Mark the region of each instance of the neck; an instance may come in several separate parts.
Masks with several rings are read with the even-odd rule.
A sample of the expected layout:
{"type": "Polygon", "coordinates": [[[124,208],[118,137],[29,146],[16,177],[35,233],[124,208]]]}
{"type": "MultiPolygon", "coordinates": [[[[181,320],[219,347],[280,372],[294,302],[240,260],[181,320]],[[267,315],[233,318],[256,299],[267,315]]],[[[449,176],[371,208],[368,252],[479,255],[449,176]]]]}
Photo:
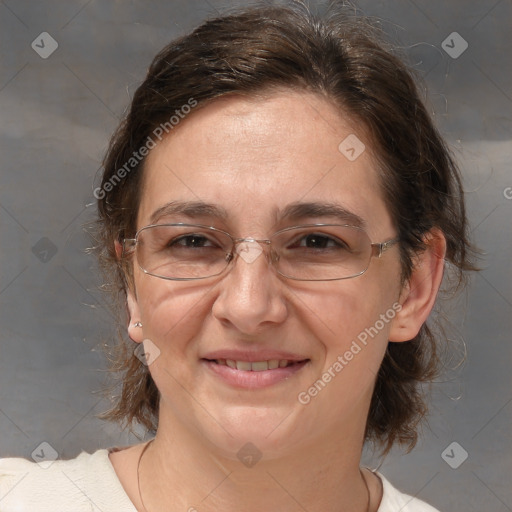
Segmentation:
{"type": "Polygon", "coordinates": [[[205,441],[203,437],[188,429],[171,415],[161,410],[158,433],[144,454],[139,467],[141,499],[146,512],[154,512],[161,509],[161,504],[166,503],[165,510],[211,512],[219,510],[226,512],[273,510],[288,512],[300,510],[331,512],[366,512],[368,507],[368,489],[359,469],[359,464],[363,442],[361,425],[355,425],[341,433],[324,433],[321,440],[295,447],[284,454],[266,458],[265,453],[257,463],[248,458],[245,464],[235,457],[230,457],[205,441]]]}

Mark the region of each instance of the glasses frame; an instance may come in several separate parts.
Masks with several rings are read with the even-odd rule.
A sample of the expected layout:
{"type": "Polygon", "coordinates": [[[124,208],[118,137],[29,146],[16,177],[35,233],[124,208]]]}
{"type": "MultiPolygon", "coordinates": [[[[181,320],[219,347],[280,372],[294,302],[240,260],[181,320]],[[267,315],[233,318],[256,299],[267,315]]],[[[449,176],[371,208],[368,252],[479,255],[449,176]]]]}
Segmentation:
{"type": "Polygon", "coordinates": [[[179,278],[175,277],[167,277],[152,273],[143,268],[137,258],[137,263],[139,267],[145,274],[165,280],[180,281],[193,281],[212,278],[220,275],[226,271],[230,264],[235,259],[236,249],[237,245],[244,242],[263,244],[270,247],[275,236],[284,232],[300,228],[319,227],[345,227],[362,231],[367,236],[370,241],[371,251],[369,261],[365,269],[358,273],[347,277],[323,279],[307,279],[291,277],[279,271],[275,264],[277,261],[272,252],[269,260],[276,273],[285,278],[298,281],[335,281],[355,278],[365,273],[369,268],[372,258],[379,258],[391,247],[400,242],[398,237],[389,239],[378,243],[372,242],[369,236],[363,228],[354,225],[331,223],[318,223],[298,225],[284,228],[275,232],[269,239],[256,239],[251,237],[243,238],[234,237],[229,233],[223,230],[208,225],[184,223],[167,223],[163,224],[150,224],[139,229],[136,233],[134,238],[124,238],[122,245],[123,249],[122,258],[136,251],[140,233],[148,229],[156,227],[174,226],[187,227],[197,227],[226,235],[231,239],[232,243],[231,251],[226,254],[226,265],[219,273],[204,277],[179,278]],[[131,248],[126,246],[131,243],[131,248]]]}

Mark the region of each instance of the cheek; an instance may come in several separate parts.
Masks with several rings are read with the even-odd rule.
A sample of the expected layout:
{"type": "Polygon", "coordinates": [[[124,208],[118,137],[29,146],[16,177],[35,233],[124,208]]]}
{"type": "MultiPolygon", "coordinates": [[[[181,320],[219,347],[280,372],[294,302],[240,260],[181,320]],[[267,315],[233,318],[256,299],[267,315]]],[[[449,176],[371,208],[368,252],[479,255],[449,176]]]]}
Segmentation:
{"type": "Polygon", "coordinates": [[[143,276],[138,287],[138,301],[141,312],[141,320],[144,327],[144,336],[152,340],[159,348],[163,354],[172,353],[174,358],[184,357],[179,355],[183,351],[188,342],[196,336],[204,321],[209,302],[209,298],[212,288],[206,288],[202,285],[194,286],[189,283],[183,284],[175,282],[170,282],[149,276],[143,276]]]}
{"type": "Polygon", "coordinates": [[[149,370],[155,383],[161,394],[161,400],[177,410],[181,416],[189,405],[187,401],[187,395],[183,393],[183,389],[192,389],[197,376],[194,372],[198,370],[192,362],[198,351],[197,342],[201,328],[209,311],[208,289],[200,289],[178,283],[154,279],[149,276],[144,276],[145,282],[138,287],[138,301],[141,312],[141,320],[144,327],[144,338],[150,340],[157,348],[157,356],[149,366],[149,370]]]}
{"type": "Polygon", "coordinates": [[[298,306],[300,310],[295,313],[302,318],[308,328],[325,347],[326,352],[333,352],[342,353],[347,350],[353,340],[359,339],[364,341],[364,334],[371,330],[374,338],[386,338],[393,317],[395,313],[392,306],[398,295],[398,286],[380,284],[364,275],[349,281],[342,281],[326,284],[323,289],[312,292],[308,294],[302,293],[302,299],[298,306]],[[375,325],[379,332],[377,337],[374,329],[375,325]],[[383,314],[386,320],[381,320],[383,314]]]}
{"type": "Polygon", "coordinates": [[[302,403],[307,403],[312,417],[323,417],[326,425],[334,425],[353,415],[349,412],[368,403],[388,342],[388,333],[396,313],[393,307],[398,293],[398,288],[380,286],[369,280],[363,283],[346,282],[325,290],[317,296],[310,295],[304,303],[301,313],[304,327],[312,334],[321,349],[317,352],[319,359],[315,372],[315,378],[299,397],[302,403]]]}

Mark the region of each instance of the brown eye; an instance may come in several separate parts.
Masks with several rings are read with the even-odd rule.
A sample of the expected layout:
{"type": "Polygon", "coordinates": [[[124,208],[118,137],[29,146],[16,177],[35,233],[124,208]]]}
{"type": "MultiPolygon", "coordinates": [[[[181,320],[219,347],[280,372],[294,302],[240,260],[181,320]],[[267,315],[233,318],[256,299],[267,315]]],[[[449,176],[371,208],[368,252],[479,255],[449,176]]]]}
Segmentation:
{"type": "Polygon", "coordinates": [[[296,239],[296,241],[291,244],[290,248],[298,248],[296,247],[311,249],[333,249],[340,250],[349,249],[349,246],[344,241],[322,233],[310,233],[296,239]]]}
{"type": "Polygon", "coordinates": [[[213,242],[204,236],[197,234],[188,234],[179,237],[172,240],[168,243],[168,247],[174,247],[199,248],[209,246],[213,246],[213,242]]]}

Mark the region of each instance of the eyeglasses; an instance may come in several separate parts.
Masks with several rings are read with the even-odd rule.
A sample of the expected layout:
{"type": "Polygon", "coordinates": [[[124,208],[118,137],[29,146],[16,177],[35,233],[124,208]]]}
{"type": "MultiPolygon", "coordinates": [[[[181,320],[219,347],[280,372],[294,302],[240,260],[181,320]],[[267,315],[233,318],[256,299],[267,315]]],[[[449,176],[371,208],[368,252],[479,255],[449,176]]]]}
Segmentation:
{"type": "Polygon", "coordinates": [[[324,281],[348,279],[361,275],[369,268],[371,257],[380,257],[389,248],[398,243],[398,239],[392,239],[379,243],[372,243],[364,229],[355,226],[332,224],[311,224],[284,228],[273,234],[270,239],[236,238],[226,232],[210,226],[180,223],[150,225],[140,229],[133,238],[123,239],[123,256],[135,252],[138,265],[145,273],[158,278],[181,281],[204,279],[220,275],[235,259],[235,254],[251,264],[265,251],[267,259],[279,275],[289,279],[305,281],[324,281]]]}

